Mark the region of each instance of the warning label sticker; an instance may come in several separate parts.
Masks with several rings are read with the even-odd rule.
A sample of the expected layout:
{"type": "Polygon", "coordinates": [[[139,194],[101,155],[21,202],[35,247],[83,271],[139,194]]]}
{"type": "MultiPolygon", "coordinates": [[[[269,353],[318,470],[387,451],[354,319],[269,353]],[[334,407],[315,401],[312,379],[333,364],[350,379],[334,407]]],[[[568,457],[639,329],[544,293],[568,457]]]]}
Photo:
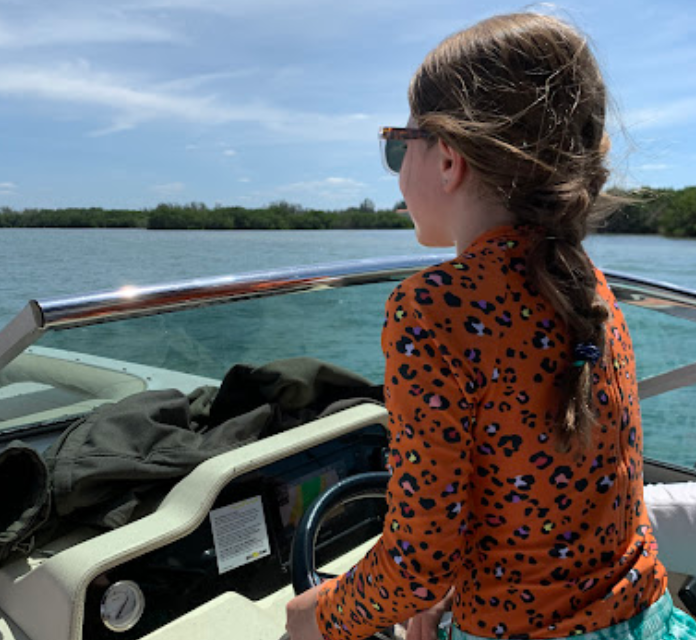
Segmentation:
{"type": "Polygon", "coordinates": [[[269,555],[270,547],[263,509],[261,497],[257,496],[246,500],[211,511],[209,515],[211,523],[219,573],[221,574],[269,555]]]}

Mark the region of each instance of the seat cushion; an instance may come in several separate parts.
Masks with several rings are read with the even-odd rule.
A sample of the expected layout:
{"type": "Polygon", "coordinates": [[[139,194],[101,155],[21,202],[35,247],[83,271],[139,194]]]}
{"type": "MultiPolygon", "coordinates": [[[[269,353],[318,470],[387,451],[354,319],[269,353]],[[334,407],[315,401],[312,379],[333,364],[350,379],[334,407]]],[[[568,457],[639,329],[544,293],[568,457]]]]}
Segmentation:
{"type": "Polygon", "coordinates": [[[667,569],[689,575],[696,575],[696,482],[668,484],[651,484],[644,487],[645,502],[657,539],[659,547],[658,556],[667,569]]]}

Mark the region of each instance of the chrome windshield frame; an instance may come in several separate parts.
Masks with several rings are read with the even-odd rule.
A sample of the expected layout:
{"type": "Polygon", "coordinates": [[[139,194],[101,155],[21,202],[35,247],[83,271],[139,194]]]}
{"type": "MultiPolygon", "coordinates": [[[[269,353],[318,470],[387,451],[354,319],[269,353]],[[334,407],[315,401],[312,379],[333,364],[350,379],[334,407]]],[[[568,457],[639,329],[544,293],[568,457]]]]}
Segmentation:
{"type": "MultiPolygon", "coordinates": [[[[403,256],[365,259],[253,272],[150,286],[128,286],[112,291],[38,301],[33,299],[0,333],[0,370],[47,331],[95,324],[247,299],[397,280],[452,258],[446,254],[428,254],[419,256],[403,256]]],[[[619,300],[696,322],[696,291],[612,271],[606,271],[607,279],[619,300]]]]}

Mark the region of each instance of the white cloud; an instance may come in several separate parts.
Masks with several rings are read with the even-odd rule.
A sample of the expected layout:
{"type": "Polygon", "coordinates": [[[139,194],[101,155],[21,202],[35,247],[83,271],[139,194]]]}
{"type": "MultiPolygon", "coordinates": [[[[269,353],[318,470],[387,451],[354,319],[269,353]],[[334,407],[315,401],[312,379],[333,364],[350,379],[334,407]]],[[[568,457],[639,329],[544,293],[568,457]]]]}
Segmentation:
{"type": "Polygon", "coordinates": [[[380,20],[388,20],[386,28],[394,29],[394,17],[404,10],[403,2],[398,0],[359,0],[338,4],[324,0],[221,0],[127,0],[123,8],[135,15],[153,16],[163,15],[177,19],[184,17],[188,20],[206,19],[210,16],[219,21],[227,21],[230,30],[251,28],[250,33],[258,34],[253,38],[259,43],[270,38],[298,43],[300,49],[311,41],[324,43],[353,34],[353,39],[359,39],[365,31],[366,16],[370,16],[368,22],[376,23],[380,20]]]}
{"type": "Polygon", "coordinates": [[[233,79],[239,79],[252,77],[260,72],[255,68],[234,70],[218,72],[214,72],[166,81],[156,85],[157,90],[170,92],[173,91],[191,91],[199,88],[204,85],[216,82],[222,80],[227,81],[233,79]]]}
{"type": "Polygon", "coordinates": [[[85,6],[78,13],[66,14],[51,14],[45,10],[33,15],[27,13],[22,20],[13,22],[0,19],[0,48],[11,49],[22,49],[36,47],[46,48],[51,46],[62,45],[72,46],[89,43],[146,42],[159,42],[182,41],[183,38],[158,24],[149,24],[142,20],[134,20],[125,16],[120,12],[112,10],[97,11],[91,15],[84,15],[85,6]]]}
{"type": "Polygon", "coordinates": [[[96,135],[105,135],[131,129],[147,121],[173,120],[197,124],[216,125],[237,122],[254,123],[284,138],[306,141],[339,141],[360,139],[373,134],[384,119],[362,113],[331,115],[282,109],[257,101],[238,104],[225,103],[213,95],[201,95],[200,91],[185,92],[162,88],[162,86],[175,86],[176,82],[157,84],[142,78],[130,78],[93,69],[89,62],[81,60],[76,63],[66,63],[47,66],[0,65],[0,94],[25,101],[32,99],[42,101],[64,103],[87,108],[102,110],[112,117],[109,125],[92,133],[96,135]]]}
{"type": "Polygon", "coordinates": [[[348,189],[365,188],[365,184],[350,178],[334,177],[330,177],[322,180],[298,182],[286,185],[281,189],[296,191],[304,191],[327,188],[342,189],[348,189]]]}
{"type": "Polygon", "coordinates": [[[231,121],[283,119],[284,113],[258,104],[239,106],[224,105],[211,96],[188,95],[137,87],[134,81],[106,73],[94,71],[86,61],[75,64],[64,64],[50,67],[10,66],[0,67],[0,94],[24,98],[31,97],[42,100],[53,101],[100,107],[119,112],[108,132],[130,128],[144,121],[163,118],[210,124],[220,124],[231,121]]]}
{"type": "Polygon", "coordinates": [[[238,180],[241,183],[250,183],[251,181],[251,179],[247,177],[243,177],[238,180]]]}
{"type": "Polygon", "coordinates": [[[358,187],[365,187],[364,183],[359,182],[355,180],[347,178],[330,177],[323,181],[327,186],[342,188],[349,187],[349,188],[358,187]]]}
{"type": "Polygon", "coordinates": [[[660,105],[638,109],[628,112],[625,117],[628,127],[635,130],[665,128],[675,126],[696,123],[696,98],[684,98],[660,105]]]}
{"type": "MultiPolygon", "coordinates": [[[[251,15],[272,16],[276,18],[283,16],[301,17],[309,11],[314,15],[324,12],[329,15],[336,15],[335,7],[323,0],[293,0],[292,4],[284,0],[139,0],[135,1],[131,0],[121,5],[125,8],[136,11],[169,10],[182,10],[206,12],[230,16],[247,17],[251,15]]],[[[364,11],[369,8],[374,12],[378,10],[388,12],[402,5],[396,0],[381,0],[377,4],[372,0],[354,0],[350,3],[344,4],[342,15],[350,14],[364,19],[364,11]]]]}
{"type": "Polygon", "coordinates": [[[161,196],[169,197],[177,195],[184,191],[185,187],[185,184],[181,182],[172,182],[168,183],[153,185],[151,186],[151,190],[161,196]]]}
{"type": "Polygon", "coordinates": [[[314,207],[327,210],[344,208],[358,204],[366,198],[373,198],[373,191],[369,185],[353,178],[333,176],[321,179],[301,181],[243,193],[246,200],[251,201],[260,206],[276,200],[285,200],[299,203],[306,207],[314,207]]]}
{"type": "Polygon", "coordinates": [[[234,149],[230,148],[227,143],[219,142],[214,143],[191,143],[184,146],[186,151],[197,151],[207,153],[221,154],[226,157],[233,157],[238,155],[238,152],[234,149]]]}
{"type": "Polygon", "coordinates": [[[319,200],[327,202],[343,203],[352,199],[364,197],[367,185],[354,179],[342,177],[329,177],[322,180],[305,181],[279,186],[274,190],[277,195],[284,197],[300,197],[305,201],[319,200]]]}
{"type": "Polygon", "coordinates": [[[17,196],[17,185],[12,182],[7,181],[5,182],[0,182],[0,196],[17,196]]]}

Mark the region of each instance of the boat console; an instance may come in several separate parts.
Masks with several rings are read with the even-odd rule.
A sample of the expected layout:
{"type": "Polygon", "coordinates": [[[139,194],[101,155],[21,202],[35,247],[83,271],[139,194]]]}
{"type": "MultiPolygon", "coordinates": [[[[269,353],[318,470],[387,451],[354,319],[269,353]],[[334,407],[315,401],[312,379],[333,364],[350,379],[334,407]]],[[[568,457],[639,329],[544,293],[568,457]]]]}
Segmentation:
{"type": "MultiPolygon", "coordinates": [[[[386,412],[379,406],[366,403],[205,461],[172,489],[155,513],[108,533],[80,532],[35,550],[28,559],[18,560],[0,568],[0,609],[7,619],[0,635],[4,640],[21,640],[25,636],[11,632],[10,622],[15,622],[33,640],[124,640],[182,638],[179,620],[217,602],[225,619],[231,615],[235,638],[279,639],[284,625],[263,610],[262,602],[291,598],[289,556],[295,527],[307,504],[328,485],[359,472],[383,470],[386,412]]],[[[338,558],[380,533],[384,502],[372,501],[345,506],[325,524],[318,540],[319,564],[338,558]]]]}

